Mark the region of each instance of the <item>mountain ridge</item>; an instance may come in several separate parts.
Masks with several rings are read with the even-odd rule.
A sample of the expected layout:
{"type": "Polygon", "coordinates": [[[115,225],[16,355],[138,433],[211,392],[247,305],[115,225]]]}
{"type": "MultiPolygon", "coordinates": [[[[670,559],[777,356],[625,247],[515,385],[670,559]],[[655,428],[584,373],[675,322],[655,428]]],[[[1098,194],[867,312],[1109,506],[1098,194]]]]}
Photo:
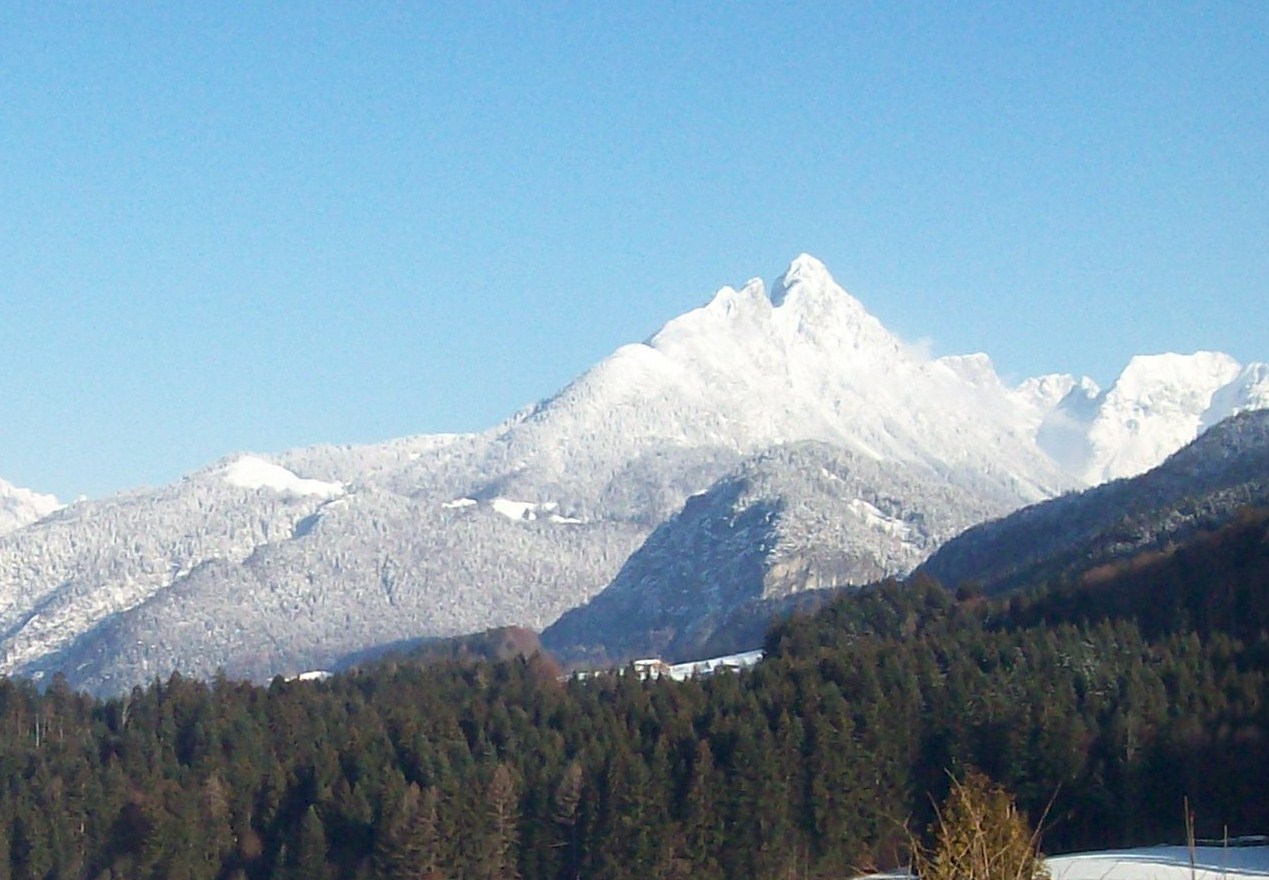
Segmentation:
{"type": "MultiPolygon", "coordinates": [[[[167,486],[73,504],[0,537],[0,672],[67,672],[74,682],[97,688],[121,688],[174,668],[205,674],[220,666],[256,678],[320,667],[328,656],[400,639],[455,635],[502,625],[544,626],[602,591],[655,530],[745,462],[802,443],[821,444],[892,473],[884,479],[954,487],[992,516],[1081,486],[1042,446],[1046,422],[1080,436],[1076,410],[1060,404],[1090,384],[1061,374],[1006,388],[985,354],[929,358],[891,334],[812,257],[802,254],[768,290],[761,280],[721,289],[702,306],[672,319],[643,342],[622,346],[553,395],[480,433],[407,437],[381,444],[311,447],[269,456],[233,455],[167,486]]],[[[886,555],[888,516],[864,518],[849,503],[868,499],[799,497],[814,482],[791,472],[786,509],[806,508],[867,526],[844,551],[906,567],[920,560],[886,555]]],[[[1210,395],[1231,409],[1257,402],[1265,373],[1252,364],[1210,395]]],[[[1177,419],[1197,432],[1212,401],[1198,394],[1177,419]]],[[[964,498],[932,498],[939,504],[962,504],[964,498]]],[[[815,580],[806,568],[801,588],[815,580]]]]}
{"type": "Polygon", "coordinates": [[[1244,505],[1269,506],[1269,409],[1241,412],[1212,427],[1150,471],[1021,509],[998,520],[983,522],[944,544],[918,569],[950,586],[972,580],[990,593],[1068,576],[1143,550],[1160,549],[1204,529],[1219,526],[1244,505]]]}

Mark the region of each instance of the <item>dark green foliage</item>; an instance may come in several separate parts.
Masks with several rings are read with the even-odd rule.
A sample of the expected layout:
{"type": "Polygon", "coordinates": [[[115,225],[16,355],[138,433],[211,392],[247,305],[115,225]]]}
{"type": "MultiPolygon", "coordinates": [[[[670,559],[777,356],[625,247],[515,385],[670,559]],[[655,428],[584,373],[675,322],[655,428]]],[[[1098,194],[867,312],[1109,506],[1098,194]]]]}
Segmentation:
{"type": "Polygon", "coordinates": [[[926,824],[953,776],[979,766],[1034,818],[1053,799],[1045,845],[1050,850],[1180,839],[1182,798],[1196,808],[1200,836],[1263,830],[1269,821],[1269,649],[1269,516],[1249,511],[1230,527],[1174,550],[1100,571],[1077,583],[996,601],[966,590],[958,600],[933,582],[884,583],[772,628],[766,640],[768,659],[749,672],[680,683],[618,675],[560,682],[552,665],[537,658],[416,665],[402,660],[321,682],[275,682],[266,689],[219,679],[207,685],[177,676],[107,702],[92,701],[56,682],[43,694],[28,683],[0,679],[0,878],[205,878],[209,880],[514,877],[524,880],[829,877],[906,861],[903,821],[926,824]]]}

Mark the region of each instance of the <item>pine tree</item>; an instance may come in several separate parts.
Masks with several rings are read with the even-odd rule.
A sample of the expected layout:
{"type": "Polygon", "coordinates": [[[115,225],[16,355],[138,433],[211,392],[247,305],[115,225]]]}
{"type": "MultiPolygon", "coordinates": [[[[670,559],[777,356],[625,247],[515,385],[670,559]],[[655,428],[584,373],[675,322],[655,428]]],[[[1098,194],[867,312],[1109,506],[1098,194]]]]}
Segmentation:
{"type": "Polygon", "coordinates": [[[296,880],[321,880],[329,874],[326,862],[327,842],[322,822],[314,806],[310,805],[305,812],[300,824],[299,835],[293,862],[288,868],[287,876],[296,880]]]}
{"type": "Polygon", "coordinates": [[[515,782],[510,768],[506,762],[499,762],[494,768],[486,789],[486,823],[484,847],[476,869],[481,880],[518,880],[518,833],[519,811],[515,782]]]}
{"type": "Polygon", "coordinates": [[[580,809],[583,790],[583,773],[581,765],[575,760],[567,765],[555,790],[552,805],[552,821],[559,829],[560,840],[558,845],[563,852],[560,868],[560,877],[573,878],[580,874],[579,830],[580,809]]]}

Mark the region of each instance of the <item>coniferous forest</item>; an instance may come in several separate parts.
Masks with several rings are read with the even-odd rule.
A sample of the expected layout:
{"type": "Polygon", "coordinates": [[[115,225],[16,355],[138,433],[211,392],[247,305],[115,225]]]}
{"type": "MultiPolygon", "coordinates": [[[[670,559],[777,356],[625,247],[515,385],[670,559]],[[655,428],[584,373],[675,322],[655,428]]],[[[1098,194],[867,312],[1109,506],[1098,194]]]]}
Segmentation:
{"type": "Polygon", "coordinates": [[[954,592],[927,580],[883,584],[841,597],[817,614],[781,621],[766,636],[766,659],[752,670],[681,682],[622,674],[565,679],[550,660],[538,656],[495,662],[390,660],[323,681],[198,682],[175,675],[122,697],[98,701],[55,681],[46,691],[20,680],[0,680],[0,880],[7,878],[526,878],[840,878],[903,861],[908,827],[923,827],[953,777],[976,767],[1013,793],[1035,820],[1047,809],[1046,852],[1181,839],[1184,798],[1195,810],[1200,836],[1269,830],[1269,514],[1247,511],[1233,524],[1185,545],[1000,598],[986,599],[966,584],[954,592]]]}

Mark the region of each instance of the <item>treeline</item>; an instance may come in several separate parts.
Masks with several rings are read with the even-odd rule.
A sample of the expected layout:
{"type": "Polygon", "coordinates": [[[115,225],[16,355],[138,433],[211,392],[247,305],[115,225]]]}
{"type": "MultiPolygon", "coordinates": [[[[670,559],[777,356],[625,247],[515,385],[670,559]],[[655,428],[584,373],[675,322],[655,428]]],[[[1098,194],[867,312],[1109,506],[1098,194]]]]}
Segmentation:
{"type": "Polygon", "coordinates": [[[958,599],[934,583],[888,584],[840,599],[814,616],[785,621],[767,635],[768,659],[749,672],[680,683],[618,675],[560,682],[550,661],[392,663],[320,682],[275,682],[266,688],[220,679],[205,684],[175,676],[119,699],[96,701],[56,683],[45,692],[21,681],[0,681],[0,878],[216,878],[222,880],[373,878],[838,878],[903,859],[906,822],[920,826],[955,775],[975,765],[1013,792],[1035,819],[1049,803],[1048,850],[1178,840],[1184,796],[1196,810],[1201,836],[1269,829],[1269,635],[1266,631],[1269,517],[1248,512],[1239,522],[1180,550],[1005,600],[987,601],[964,589],[958,599]]]}

